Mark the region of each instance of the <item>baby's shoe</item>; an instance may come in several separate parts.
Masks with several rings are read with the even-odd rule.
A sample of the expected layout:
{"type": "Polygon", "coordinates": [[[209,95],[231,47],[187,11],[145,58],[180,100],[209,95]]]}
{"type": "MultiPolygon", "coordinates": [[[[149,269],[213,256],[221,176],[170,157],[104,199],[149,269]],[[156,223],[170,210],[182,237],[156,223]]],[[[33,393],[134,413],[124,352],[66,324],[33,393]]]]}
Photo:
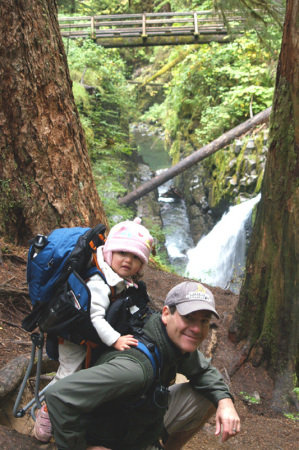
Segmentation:
{"type": "Polygon", "coordinates": [[[34,436],[40,441],[44,442],[45,443],[49,442],[52,436],[52,427],[49,416],[46,404],[42,406],[42,407],[37,413],[33,431],[34,436]]]}

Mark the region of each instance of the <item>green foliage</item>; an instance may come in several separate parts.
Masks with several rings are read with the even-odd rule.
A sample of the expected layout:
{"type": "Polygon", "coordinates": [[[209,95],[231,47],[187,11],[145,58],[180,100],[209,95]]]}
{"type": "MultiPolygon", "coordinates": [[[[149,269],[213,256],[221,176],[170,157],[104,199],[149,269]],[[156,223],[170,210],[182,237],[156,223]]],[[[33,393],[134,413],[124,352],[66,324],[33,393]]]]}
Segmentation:
{"type": "Polygon", "coordinates": [[[244,400],[248,402],[250,404],[259,404],[260,402],[260,400],[256,398],[255,397],[250,395],[245,392],[242,392],[241,390],[240,394],[244,400]]]}
{"type": "Polygon", "coordinates": [[[86,0],[82,1],[70,0],[57,0],[58,8],[60,14],[73,15],[89,15],[112,14],[119,14],[139,12],[143,12],[143,1],[130,0],[132,1],[124,0],[117,1],[115,0],[86,0]]]}
{"type": "Polygon", "coordinates": [[[72,78],[79,82],[81,81],[83,74],[84,76],[84,83],[96,87],[103,87],[103,93],[108,93],[115,92],[115,88],[124,85],[126,71],[124,62],[121,58],[117,49],[106,49],[96,44],[91,39],[79,39],[75,41],[64,39],[65,46],[68,50],[67,54],[70,71],[72,78]]]}
{"type": "MultiPolygon", "coordinates": [[[[194,148],[199,148],[250,117],[271,105],[274,86],[274,78],[280,43],[280,30],[271,24],[265,15],[259,17],[244,5],[243,0],[237,5],[234,0],[223,1],[179,0],[146,2],[146,8],[162,12],[169,3],[172,11],[208,10],[217,9],[225,19],[228,11],[240,7],[246,17],[244,29],[260,27],[256,32],[248,32],[228,44],[212,43],[208,45],[127,49],[121,51],[104,49],[90,40],[65,41],[73,87],[74,95],[84,129],[99,191],[109,218],[130,215],[125,207],[120,213],[116,198],[124,192],[122,181],[125,176],[124,154],[130,154],[128,142],[128,120],[132,117],[137,121],[137,89],[126,81],[135,69],[147,63],[143,71],[143,78],[152,75],[163,66],[177,60],[185,52],[187,57],[158,78],[165,83],[165,101],[160,105],[155,104],[142,115],[141,120],[162,125],[165,130],[165,143],[170,150],[173,161],[177,162],[194,148]],[[268,23],[267,34],[264,33],[263,22],[268,23]],[[86,85],[90,87],[87,94],[86,85]]],[[[59,12],[80,15],[130,13],[143,11],[144,2],[86,0],[82,2],[67,0],[58,0],[59,12]]],[[[221,197],[230,194],[229,189],[225,184],[225,173],[233,151],[218,152],[208,160],[211,173],[216,165],[218,169],[213,187],[213,202],[217,203],[221,197]]],[[[259,171],[258,188],[261,184],[262,175],[259,171]]],[[[241,153],[237,159],[238,171],[240,164],[241,153]]],[[[267,0],[261,5],[267,10],[267,0]]]]}
{"type": "Polygon", "coordinates": [[[79,40],[68,44],[68,61],[70,73],[73,80],[73,93],[80,116],[81,123],[84,130],[97,188],[110,224],[112,225],[120,220],[132,218],[133,214],[130,208],[118,206],[117,201],[118,196],[122,195],[126,192],[122,183],[126,175],[126,167],[122,157],[131,153],[131,149],[128,143],[128,112],[133,103],[134,97],[131,92],[132,88],[126,83],[124,63],[117,51],[105,49],[88,40],[79,40]],[[88,92],[84,86],[89,86],[88,92]]]}
{"type": "Polygon", "coordinates": [[[164,253],[160,253],[160,254],[150,258],[153,259],[157,268],[164,271],[164,272],[171,273],[175,273],[175,270],[170,266],[169,265],[167,261],[168,257],[167,258],[167,253],[165,250],[164,253]]]}
{"type": "Polygon", "coordinates": [[[167,111],[166,110],[166,102],[159,104],[156,103],[144,113],[141,117],[141,121],[147,122],[151,124],[155,124],[157,122],[155,121],[161,122],[163,122],[162,121],[166,115],[167,111]]]}
{"type": "MultiPolygon", "coordinates": [[[[169,144],[179,138],[186,142],[190,141],[194,147],[199,148],[217,138],[230,129],[248,119],[251,113],[256,114],[272,104],[276,69],[276,62],[280,40],[279,32],[272,29],[274,53],[270,53],[268,49],[262,46],[256,34],[249,32],[232,42],[225,44],[212,43],[208,45],[194,46],[194,51],[190,54],[179,64],[173,68],[171,73],[172,77],[166,88],[166,99],[162,105],[154,105],[143,115],[142,120],[158,122],[165,127],[165,133],[169,144]]],[[[176,58],[184,49],[174,48],[171,53],[170,59],[176,58]]],[[[180,146],[184,150],[185,145],[180,146]]]]}
{"type": "Polygon", "coordinates": [[[246,20],[246,26],[252,29],[259,28],[262,24],[275,23],[282,28],[283,19],[285,8],[285,1],[279,2],[271,0],[263,0],[262,2],[259,0],[214,0],[215,9],[223,16],[224,20],[231,11],[239,11],[246,20]]]}
{"type": "Polygon", "coordinates": [[[284,413],[284,416],[294,421],[299,422],[299,413],[284,413]]]}
{"type": "Polygon", "coordinates": [[[299,387],[295,387],[293,390],[293,391],[299,401],[299,387]]]}

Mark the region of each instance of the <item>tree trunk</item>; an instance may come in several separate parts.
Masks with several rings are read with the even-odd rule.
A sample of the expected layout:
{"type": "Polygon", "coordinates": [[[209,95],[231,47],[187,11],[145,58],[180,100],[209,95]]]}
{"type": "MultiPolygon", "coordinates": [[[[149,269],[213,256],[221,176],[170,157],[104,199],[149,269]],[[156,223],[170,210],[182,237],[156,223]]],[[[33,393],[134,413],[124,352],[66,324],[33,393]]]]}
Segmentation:
{"type": "Polygon", "coordinates": [[[59,30],[55,0],[21,0],[16,2],[12,0],[0,0],[0,5],[2,16],[0,26],[1,56],[0,79],[0,122],[1,126],[0,143],[1,147],[0,162],[0,234],[14,239],[16,243],[23,243],[38,232],[47,232],[52,229],[64,226],[92,226],[99,222],[107,224],[102,205],[95,186],[85,139],[72,93],[72,84],[69,74],[65,52],[59,30]]]}
{"type": "Polygon", "coordinates": [[[235,322],[231,330],[239,341],[243,339],[249,343],[250,357],[254,364],[265,363],[275,379],[275,393],[272,405],[279,410],[286,411],[288,401],[299,378],[298,369],[299,306],[298,301],[298,258],[299,248],[298,244],[299,234],[298,229],[299,195],[298,177],[299,167],[298,151],[299,143],[299,0],[288,0],[281,51],[279,60],[273,106],[270,122],[270,142],[262,189],[262,197],[258,206],[256,219],[247,260],[245,277],[235,318],[235,322]],[[295,375],[297,368],[297,379],[295,375]]]}

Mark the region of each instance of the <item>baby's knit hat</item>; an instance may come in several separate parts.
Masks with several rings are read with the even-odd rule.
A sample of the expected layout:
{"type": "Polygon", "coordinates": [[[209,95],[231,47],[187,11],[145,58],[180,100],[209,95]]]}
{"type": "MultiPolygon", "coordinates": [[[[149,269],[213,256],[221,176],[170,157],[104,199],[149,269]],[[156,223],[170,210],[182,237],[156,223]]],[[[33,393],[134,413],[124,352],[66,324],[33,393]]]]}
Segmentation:
{"type": "Polygon", "coordinates": [[[111,266],[112,260],[112,252],[119,251],[129,252],[138,256],[143,263],[140,270],[140,273],[144,266],[148,261],[153,242],[153,238],[145,227],[141,225],[141,219],[137,217],[132,221],[123,221],[111,228],[103,249],[104,260],[111,266]]]}

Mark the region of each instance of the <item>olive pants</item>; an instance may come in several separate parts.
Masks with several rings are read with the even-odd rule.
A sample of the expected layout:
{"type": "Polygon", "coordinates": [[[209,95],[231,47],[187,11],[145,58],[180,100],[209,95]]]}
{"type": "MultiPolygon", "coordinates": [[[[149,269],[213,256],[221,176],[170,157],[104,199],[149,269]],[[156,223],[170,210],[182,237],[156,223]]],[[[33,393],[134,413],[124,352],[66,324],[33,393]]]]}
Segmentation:
{"type": "MultiPolygon", "coordinates": [[[[187,383],[182,383],[180,384],[176,384],[170,387],[169,407],[164,417],[164,426],[166,433],[163,437],[163,441],[166,440],[165,448],[171,450],[178,450],[199,430],[200,430],[215,411],[215,408],[210,401],[198,393],[187,383]]],[[[149,445],[140,450],[156,450],[157,447],[149,445]]]]}

